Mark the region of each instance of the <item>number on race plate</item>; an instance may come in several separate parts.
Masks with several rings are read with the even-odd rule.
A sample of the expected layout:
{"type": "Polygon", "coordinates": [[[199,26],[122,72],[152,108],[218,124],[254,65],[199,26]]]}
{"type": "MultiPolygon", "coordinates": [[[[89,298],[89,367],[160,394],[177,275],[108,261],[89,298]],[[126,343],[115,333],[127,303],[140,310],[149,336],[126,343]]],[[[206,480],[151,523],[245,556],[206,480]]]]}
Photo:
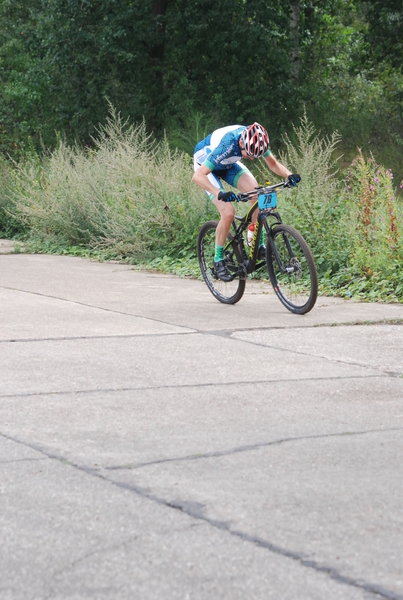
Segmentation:
{"type": "Polygon", "coordinates": [[[258,197],[258,206],[260,210],[271,209],[275,208],[277,205],[277,194],[274,192],[267,194],[260,194],[258,197]]]}

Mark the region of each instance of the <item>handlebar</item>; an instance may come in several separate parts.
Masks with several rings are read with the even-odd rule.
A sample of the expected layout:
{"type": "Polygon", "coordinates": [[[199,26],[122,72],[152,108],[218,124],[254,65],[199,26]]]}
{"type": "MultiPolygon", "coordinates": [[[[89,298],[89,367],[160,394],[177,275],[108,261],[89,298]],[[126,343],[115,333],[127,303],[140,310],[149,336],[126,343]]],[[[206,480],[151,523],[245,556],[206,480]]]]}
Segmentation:
{"type": "Polygon", "coordinates": [[[260,186],[249,192],[243,193],[236,196],[236,202],[246,202],[252,197],[261,194],[268,194],[279,188],[283,188],[282,189],[291,187],[292,184],[287,180],[274,185],[266,186],[260,186]]]}
{"type": "Polygon", "coordinates": [[[246,202],[250,199],[261,194],[267,195],[271,193],[275,190],[279,188],[283,189],[293,187],[300,181],[300,177],[296,176],[299,178],[296,182],[291,181],[288,179],[277,184],[271,185],[259,186],[249,192],[241,193],[237,195],[233,192],[219,192],[218,197],[219,200],[223,200],[225,202],[246,202]]]}

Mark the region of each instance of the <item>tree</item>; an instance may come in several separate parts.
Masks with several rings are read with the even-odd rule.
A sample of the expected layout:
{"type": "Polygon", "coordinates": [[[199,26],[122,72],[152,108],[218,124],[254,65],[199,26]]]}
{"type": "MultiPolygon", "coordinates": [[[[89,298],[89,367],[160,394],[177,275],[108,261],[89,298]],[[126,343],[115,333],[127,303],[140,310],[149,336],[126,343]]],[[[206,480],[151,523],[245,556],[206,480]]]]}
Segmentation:
{"type": "Polygon", "coordinates": [[[371,51],[371,58],[379,63],[389,64],[394,68],[403,73],[403,5],[401,0],[374,0],[364,4],[364,8],[367,8],[367,16],[369,27],[367,38],[369,42],[371,51]]]}
{"type": "Polygon", "coordinates": [[[299,28],[300,28],[300,0],[290,0],[290,30],[291,52],[290,60],[291,64],[291,71],[293,79],[298,79],[299,74],[300,60],[299,28]]]}

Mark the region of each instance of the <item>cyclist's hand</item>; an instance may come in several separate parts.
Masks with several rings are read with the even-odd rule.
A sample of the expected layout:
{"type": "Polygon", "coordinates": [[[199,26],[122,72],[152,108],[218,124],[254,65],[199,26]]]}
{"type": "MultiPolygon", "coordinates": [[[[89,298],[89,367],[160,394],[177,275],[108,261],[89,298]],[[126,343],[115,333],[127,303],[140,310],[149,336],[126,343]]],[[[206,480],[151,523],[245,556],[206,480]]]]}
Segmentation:
{"type": "Polygon", "coordinates": [[[219,192],[218,197],[217,195],[218,200],[225,202],[234,202],[238,201],[238,199],[237,195],[233,192],[219,192]]]}
{"type": "Polygon", "coordinates": [[[297,185],[301,180],[301,178],[299,174],[292,174],[288,176],[287,181],[290,187],[292,186],[293,187],[297,186],[297,185]]]}

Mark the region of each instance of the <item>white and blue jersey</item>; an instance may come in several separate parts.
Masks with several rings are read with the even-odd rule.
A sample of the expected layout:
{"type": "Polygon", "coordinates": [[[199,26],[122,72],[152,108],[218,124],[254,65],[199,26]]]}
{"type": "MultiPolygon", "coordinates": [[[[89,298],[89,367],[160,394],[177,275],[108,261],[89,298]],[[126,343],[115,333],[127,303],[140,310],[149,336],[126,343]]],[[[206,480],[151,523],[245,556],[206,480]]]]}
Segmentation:
{"type": "Polygon", "coordinates": [[[244,126],[235,125],[222,128],[216,130],[203,140],[196,145],[194,155],[195,160],[201,165],[207,166],[211,171],[227,169],[232,165],[240,160],[242,156],[239,144],[239,139],[242,132],[245,128],[244,126]]]}
{"type": "MultiPolygon", "coordinates": [[[[216,130],[196,145],[194,153],[194,170],[196,171],[202,164],[212,171],[207,175],[210,182],[219,189],[223,189],[220,179],[222,179],[232,186],[237,188],[237,183],[241,175],[250,172],[240,161],[242,157],[239,141],[242,131],[247,127],[239,125],[233,125],[216,130]]],[[[269,156],[270,152],[269,149],[264,156],[269,156]]]]}

